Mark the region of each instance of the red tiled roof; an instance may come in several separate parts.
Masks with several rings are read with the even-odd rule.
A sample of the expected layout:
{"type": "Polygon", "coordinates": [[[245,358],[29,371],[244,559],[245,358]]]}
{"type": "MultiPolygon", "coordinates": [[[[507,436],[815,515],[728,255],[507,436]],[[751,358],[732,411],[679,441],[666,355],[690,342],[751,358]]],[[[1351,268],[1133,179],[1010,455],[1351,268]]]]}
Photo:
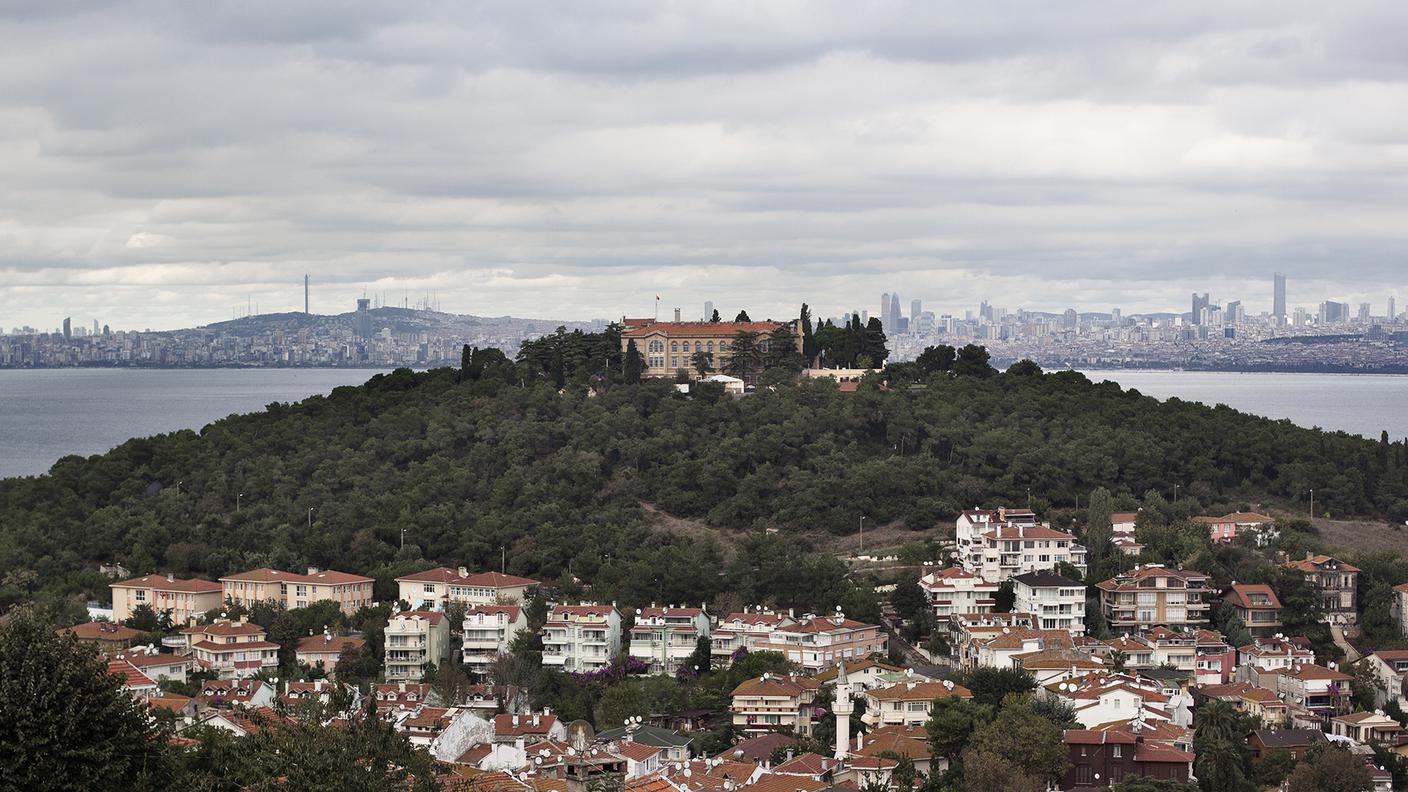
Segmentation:
{"type": "Polygon", "coordinates": [[[828,758],[812,752],[807,752],[786,761],[774,768],[774,773],[813,776],[823,774],[827,770],[828,758]]]}
{"type": "Polygon", "coordinates": [[[57,635],[72,634],[81,640],[124,641],[130,641],[143,634],[139,631],[122,625],[105,622],[86,622],[66,628],[61,628],[55,631],[57,635]]]}
{"type": "Polygon", "coordinates": [[[1275,592],[1268,584],[1233,584],[1229,589],[1226,599],[1234,605],[1247,609],[1268,609],[1273,608],[1279,610],[1282,606],[1275,592]],[[1269,604],[1261,605],[1252,604],[1251,594],[1262,594],[1269,598],[1269,604]]]}
{"type": "Polygon", "coordinates": [[[156,688],[156,682],[130,663],[123,660],[114,660],[107,663],[108,674],[114,674],[123,678],[123,686],[127,688],[156,688]]]}
{"type": "Polygon", "coordinates": [[[801,696],[805,689],[815,689],[820,686],[815,680],[803,677],[790,677],[769,675],[765,678],[759,677],[743,681],[732,691],[731,696],[801,696]]]}
{"type": "Polygon", "coordinates": [[[148,575],[120,582],[109,584],[114,588],[149,588],[155,590],[176,591],[186,593],[218,593],[223,589],[219,582],[200,579],[185,579],[173,578],[162,575],[148,575]]]}
{"type": "Polygon", "coordinates": [[[477,614],[492,615],[504,614],[508,616],[510,621],[516,621],[522,611],[521,606],[507,605],[474,605],[466,608],[465,613],[466,616],[477,614]]]}
{"type": "Polygon", "coordinates": [[[287,582],[326,585],[336,585],[374,582],[372,578],[333,570],[323,570],[310,574],[295,573],[267,568],[259,568],[225,576],[220,579],[222,583],[226,581],[267,583],[276,582],[287,582]]]}
{"type": "Polygon", "coordinates": [[[432,625],[439,625],[444,619],[444,613],[436,611],[412,610],[401,612],[393,615],[392,619],[408,619],[417,618],[422,619],[428,622],[432,625]]]}
{"type": "Polygon", "coordinates": [[[727,337],[739,332],[754,332],[766,334],[786,324],[781,322],[759,321],[757,322],[655,322],[645,325],[628,327],[622,333],[622,338],[639,338],[658,333],[671,337],[727,337]]]}
{"type": "Polygon", "coordinates": [[[194,626],[182,629],[181,633],[191,635],[238,636],[264,634],[264,629],[256,624],[245,622],[219,622],[194,626]]]}
{"type": "Polygon", "coordinates": [[[267,641],[254,641],[231,643],[225,643],[203,640],[193,643],[191,648],[197,648],[214,652],[230,652],[254,649],[277,649],[281,647],[278,643],[267,641]]]}
{"type": "Polygon", "coordinates": [[[495,734],[499,736],[518,736],[538,734],[547,734],[557,722],[557,717],[553,715],[527,715],[497,714],[493,719],[495,734]],[[514,723],[515,716],[518,721],[514,723]],[[537,723],[533,723],[536,717],[537,723]]]}
{"type": "Polygon", "coordinates": [[[938,698],[956,696],[960,698],[970,699],[974,696],[967,688],[951,682],[931,681],[922,682],[902,682],[883,688],[871,690],[867,695],[881,701],[897,700],[902,701],[932,701],[938,698]]]}
{"type": "Polygon", "coordinates": [[[1324,555],[1308,555],[1306,558],[1284,562],[1283,566],[1310,573],[1322,571],[1321,566],[1331,561],[1336,561],[1338,565],[1335,571],[1356,572],[1362,571],[1359,568],[1339,561],[1332,556],[1324,555]]]}

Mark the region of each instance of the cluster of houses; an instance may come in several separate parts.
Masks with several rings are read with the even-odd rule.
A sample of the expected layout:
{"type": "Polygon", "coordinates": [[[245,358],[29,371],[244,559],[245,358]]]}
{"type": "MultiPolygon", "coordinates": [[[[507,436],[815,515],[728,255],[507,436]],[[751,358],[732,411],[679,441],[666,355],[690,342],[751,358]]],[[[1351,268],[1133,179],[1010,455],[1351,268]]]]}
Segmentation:
{"type": "MultiPolygon", "coordinates": [[[[575,673],[599,671],[625,655],[642,674],[686,673],[706,648],[714,665],[727,664],[742,651],[778,651],[795,670],[744,680],[732,691],[727,713],[660,713],[597,734],[584,722],[564,723],[550,711],[529,711],[524,690],[476,685],[459,701],[440,701],[427,682],[430,668],[450,659],[452,629],[459,635],[457,660],[481,674],[530,627],[522,602],[538,580],[445,566],[397,578],[399,598],[411,607],[394,613],[385,631],[383,681],[365,694],[332,678],[312,682],[273,682],[279,648],[259,626],[238,618],[203,622],[200,616],[228,602],[272,601],[291,609],[329,598],[349,614],[372,601],[371,578],[311,569],[303,574],[261,569],[206,582],[151,575],[113,584],[114,616],[119,622],[143,603],[187,625],[156,646],[133,646],[137,631],[103,621],[70,628],[80,639],[98,644],[129,691],[188,725],[204,723],[242,734],[275,725],[303,700],[338,705],[329,723],[367,710],[362,695],[374,696],[376,712],[441,761],[447,773],[505,790],[582,789],[602,774],[620,775],[631,792],[793,792],[889,783],[902,757],[923,774],[945,770],[944,758],[931,755],[925,728],[936,700],[973,694],[945,677],[952,668],[1018,668],[1033,675],[1039,696],[1069,704],[1079,725],[1063,732],[1071,767],[1059,789],[1099,788],[1133,775],[1194,781],[1193,720],[1197,708],[1212,700],[1226,702],[1262,725],[1245,737],[1257,757],[1281,749],[1298,756],[1317,742],[1335,741],[1364,756],[1381,788],[1389,789],[1386,773],[1371,764],[1375,744],[1408,756],[1408,734],[1380,709],[1356,711],[1351,701],[1356,678],[1332,662],[1320,663],[1306,638],[1285,635],[1277,593],[1263,584],[1235,584],[1219,590],[1199,571],[1143,564],[1090,587],[1056,570],[1085,572],[1086,548],[1025,508],[965,510],[957,519],[955,566],[926,568],[920,582],[951,654],[911,668],[887,662],[887,631],[844,616],[747,607],[737,613],[709,614],[704,607],[660,604],[624,612],[613,603],[552,603],[540,632],[543,665],[575,673]],[[1253,638],[1238,647],[1210,626],[1210,609],[1218,602],[1230,603],[1253,638]],[[730,723],[742,740],[717,756],[700,756],[695,730],[730,723]],[[825,755],[787,750],[833,717],[837,744],[825,755]],[[161,692],[161,679],[184,681],[196,670],[215,673],[191,699],[161,692]],[[1102,640],[1086,632],[1087,598],[1114,635],[1102,640]],[[1009,611],[997,612],[998,591],[1010,581],[1015,602],[1009,611]],[[452,602],[463,605],[463,622],[449,622],[452,602]],[[862,726],[852,733],[850,716],[863,704],[862,726]]],[[[1356,618],[1357,569],[1330,556],[1311,555],[1284,562],[1318,587],[1329,619],[1350,625],[1356,618]]],[[[1378,651],[1360,659],[1374,681],[1375,706],[1408,705],[1408,651],[1378,651]]],[[[330,672],[346,650],[361,648],[365,637],[324,632],[300,640],[297,661],[330,672]]],[[[1204,520],[1214,540],[1274,535],[1274,522],[1258,514],[1236,513],[1204,520]]],[[[1112,515],[1113,544],[1128,553],[1137,513],[1112,515]]],[[[1408,585],[1394,591],[1400,624],[1408,610],[1408,585]]]]}

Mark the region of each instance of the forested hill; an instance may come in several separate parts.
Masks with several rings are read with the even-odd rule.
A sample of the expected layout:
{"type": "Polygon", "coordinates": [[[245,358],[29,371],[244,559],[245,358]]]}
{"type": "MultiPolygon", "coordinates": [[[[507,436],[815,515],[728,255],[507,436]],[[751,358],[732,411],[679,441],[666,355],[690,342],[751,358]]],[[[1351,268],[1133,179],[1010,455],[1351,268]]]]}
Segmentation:
{"type": "Polygon", "coordinates": [[[136,573],[154,570],[215,577],[237,568],[318,566],[374,574],[385,585],[393,574],[427,562],[496,569],[504,552],[509,572],[554,579],[567,570],[622,601],[698,601],[730,585],[756,597],[808,583],[806,564],[796,563],[789,531],[851,532],[860,515],[921,530],[950,522],[961,507],[1026,501],[1028,487],[1038,508],[1069,505],[1096,486],[1134,493],[1180,491],[1208,503],[1244,498],[1292,498],[1312,486],[1322,507],[1337,514],[1408,515],[1408,446],[1313,430],[1174,400],[1165,403],[1069,372],[1041,375],[1028,366],[993,376],[932,375],[923,386],[884,391],[868,380],[857,393],[842,394],[831,381],[810,381],[734,400],[713,389],[690,399],[665,382],[614,385],[591,397],[579,383],[562,390],[513,375],[470,379],[453,370],[400,371],[294,405],[222,420],[203,429],[131,441],[100,457],[63,459],[44,477],[0,481],[0,606],[43,594],[107,595],[96,563],[118,560],[136,573]],[[653,531],[640,503],[739,532],[744,566],[721,576],[718,548],[653,531]],[[782,528],[780,536],[763,536],[762,527],[782,528]]]}

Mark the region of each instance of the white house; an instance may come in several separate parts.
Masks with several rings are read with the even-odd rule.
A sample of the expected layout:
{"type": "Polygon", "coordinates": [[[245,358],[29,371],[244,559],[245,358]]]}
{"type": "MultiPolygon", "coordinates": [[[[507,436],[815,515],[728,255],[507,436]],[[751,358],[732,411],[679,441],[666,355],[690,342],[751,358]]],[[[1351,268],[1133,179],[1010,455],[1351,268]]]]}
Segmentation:
{"type": "Polygon", "coordinates": [[[1060,629],[1069,631],[1074,637],[1085,634],[1084,618],[1085,614],[1085,587],[1083,583],[1049,571],[1033,571],[1014,576],[1015,611],[1033,613],[1041,630],[1060,629]]]}
{"type": "Polygon", "coordinates": [[[463,663],[479,674],[486,672],[489,666],[499,655],[508,653],[510,645],[519,634],[527,629],[527,620],[525,612],[519,605],[475,605],[466,609],[462,627],[463,663]]]}
{"type": "Polygon", "coordinates": [[[952,614],[992,612],[1000,583],[986,581],[982,578],[959,567],[934,568],[926,567],[926,572],[919,581],[939,622],[947,620],[952,614]]]}
{"type": "Polygon", "coordinates": [[[1035,514],[1028,509],[999,508],[995,510],[975,509],[961,513],[956,523],[956,539],[960,562],[965,570],[990,582],[999,583],[1024,572],[1052,569],[1059,564],[1068,564],[1085,573],[1086,549],[1077,543],[1071,534],[1037,523],[1035,514]]]}
{"type": "Polygon", "coordinates": [[[449,623],[441,611],[407,611],[393,614],[385,629],[384,665],[385,677],[388,681],[421,681],[427,676],[428,665],[441,663],[448,655],[449,641],[449,623]]]}
{"type": "Polygon", "coordinates": [[[410,604],[412,610],[442,610],[447,602],[485,605],[521,603],[529,590],[539,585],[540,581],[496,572],[471,573],[465,566],[456,568],[438,567],[397,578],[399,598],[410,604]]]}
{"type": "Polygon", "coordinates": [[[614,606],[583,603],[575,606],[559,605],[551,609],[542,633],[543,645],[542,663],[546,666],[573,672],[590,671],[607,667],[620,651],[621,639],[621,615],[614,606]]]}
{"type": "Polygon", "coordinates": [[[709,640],[711,626],[709,617],[702,608],[676,607],[657,607],[653,605],[639,611],[630,631],[630,655],[646,663],[651,674],[673,674],[686,664],[697,648],[699,639],[709,640]]]}

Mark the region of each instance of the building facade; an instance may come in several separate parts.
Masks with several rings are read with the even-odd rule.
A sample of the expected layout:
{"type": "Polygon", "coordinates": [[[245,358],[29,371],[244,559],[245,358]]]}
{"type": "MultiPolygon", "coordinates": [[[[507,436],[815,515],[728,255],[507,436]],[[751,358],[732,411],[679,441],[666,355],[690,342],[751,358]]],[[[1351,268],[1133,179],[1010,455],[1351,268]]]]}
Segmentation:
{"type": "Polygon", "coordinates": [[[781,626],[769,633],[766,640],[756,644],[756,649],[777,652],[809,673],[815,673],[848,659],[867,657],[872,654],[885,654],[887,650],[887,635],[876,625],[871,625],[847,618],[839,610],[834,616],[820,617],[809,615],[792,624],[781,626]]]}
{"type": "Polygon", "coordinates": [[[1331,556],[1306,553],[1306,558],[1287,562],[1285,566],[1303,573],[1307,581],[1317,586],[1321,592],[1326,621],[1342,624],[1357,624],[1357,577],[1360,571],[1357,567],[1342,562],[1331,556]]]}
{"type": "Polygon", "coordinates": [[[732,691],[730,710],[734,727],[750,736],[775,731],[789,731],[793,734],[802,736],[811,735],[813,723],[813,703],[819,684],[807,677],[765,674],[761,677],[743,681],[732,691]]]}
{"type": "Polygon", "coordinates": [[[430,611],[407,611],[394,614],[385,629],[384,666],[385,677],[388,682],[406,681],[411,682],[421,681],[426,678],[428,665],[441,663],[448,656],[449,640],[449,623],[442,612],[430,611]]]}
{"type": "Polygon", "coordinates": [[[1265,584],[1233,584],[1223,593],[1223,600],[1233,607],[1239,618],[1253,636],[1276,634],[1282,626],[1280,601],[1270,586],[1265,584]]]}
{"type": "Polygon", "coordinates": [[[541,584],[537,580],[496,572],[471,573],[466,567],[451,568],[440,567],[397,578],[399,598],[419,610],[443,610],[446,603],[454,602],[472,605],[512,605],[522,603],[530,590],[541,584]]]}
{"type": "Polygon", "coordinates": [[[466,609],[462,627],[462,645],[463,663],[476,673],[486,673],[489,666],[499,655],[508,653],[511,644],[519,634],[527,630],[527,618],[524,609],[515,605],[475,605],[466,609]]]}
{"type": "Polygon", "coordinates": [[[927,571],[919,580],[920,587],[924,590],[937,619],[941,624],[954,614],[991,612],[995,605],[999,583],[986,581],[982,578],[959,567],[947,567],[927,571]]]}
{"type": "Polygon", "coordinates": [[[1209,606],[1204,598],[1208,592],[1208,576],[1199,572],[1171,568],[1156,564],[1140,566],[1098,584],[1101,609],[1111,631],[1122,632],[1148,630],[1159,625],[1181,630],[1194,629],[1207,625],[1209,606]]]}
{"type": "Polygon", "coordinates": [[[627,321],[621,339],[623,355],[632,341],[645,362],[644,377],[671,377],[679,370],[696,371],[692,361],[696,353],[703,352],[712,359],[711,373],[722,371],[732,352],[730,347],[739,332],[757,333],[760,351],[767,351],[770,334],[779,328],[787,327],[792,330],[796,349],[800,354],[802,341],[795,322],[664,322],[632,319],[627,321]]]}
{"type": "Polygon", "coordinates": [[[1038,627],[1044,630],[1059,629],[1068,630],[1074,637],[1085,634],[1085,584],[1051,572],[1041,571],[1025,573],[1012,577],[1015,597],[1014,611],[1033,614],[1038,627]]]}
{"type": "Polygon", "coordinates": [[[689,661],[696,650],[700,639],[710,639],[711,621],[702,608],[668,607],[651,606],[640,610],[631,628],[629,654],[647,664],[652,674],[674,674],[689,661]]]}
{"type": "Polygon", "coordinates": [[[597,670],[606,667],[621,650],[621,616],[614,606],[597,604],[580,604],[575,606],[559,605],[551,609],[543,630],[543,665],[565,671],[576,672],[597,670]]]}
{"type": "Polygon", "coordinates": [[[204,669],[216,672],[221,678],[230,679],[250,677],[262,671],[277,670],[279,644],[267,640],[264,629],[241,618],[237,620],[219,619],[212,623],[190,627],[181,631],[188,641],[189,653],[197,665],[204,669]]]}
{"type": "Polygon", "coordinates": [[[989,510],[977,509],[962,512],[956,522],[956,541],[960,562],[966,571],[992,583],[1001,583],[1019,574],[1032,571],[1050,570],[1060,564],[1069,564],[1084,574],[1086,567],[1086,551],[1070,534],[1037,522],[1035,514],[1029,509],[1003,508],[989,510]]]}
{"type": "Polygon", "coordinates": [[[126,621],[138,606],[147,605],[157,614],[169,611],[173,624],[189,624],[193,618],[201,617],[208,611],[220,607],[223,601],[221,583],[198,579],[179,579],[169,575],[148,575],[110,584],[113,603],[113,619],[118,622],[126,621]]]}
{"type": "Polygon", "coordinates": [[[361,608],[373,605],[373,578],[341,572],[311,568],[305,574],[262,568],[229,575],[220,579],[225,599],[235,604],[247,607],[260,602],[267,602],[286,609],[303,608],[320,601],[328,600],[336,602],[343,613],[351,615],[361,608]]]}

